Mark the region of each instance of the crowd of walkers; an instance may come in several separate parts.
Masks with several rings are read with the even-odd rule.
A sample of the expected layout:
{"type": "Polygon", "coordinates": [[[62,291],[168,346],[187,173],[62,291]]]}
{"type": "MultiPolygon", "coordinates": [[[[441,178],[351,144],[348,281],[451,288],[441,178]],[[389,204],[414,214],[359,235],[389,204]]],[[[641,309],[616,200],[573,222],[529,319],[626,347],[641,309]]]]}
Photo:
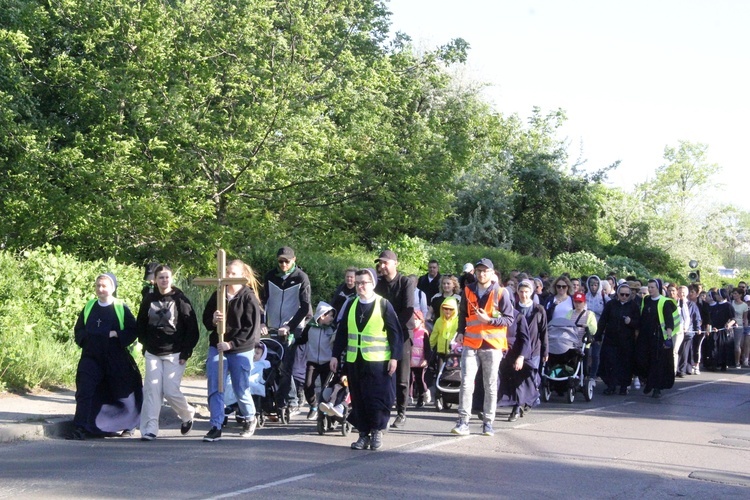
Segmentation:
{"type": "MultiPolygon", "coordinates": [[[[657,399],[680,377],[699,375],[702,370],[723,370],[747,367],[750,348],[748,325],[748,291],[744,281],[733,287],[703,289],[700,283],[667,283],[655,278],[643,282],[633,276],[535,276],[512,270],[505,279],[488,258],[465,264],[460,275],[441,274],[439,263],[432,259],[424,276],[405,276],[398,271],[398,255],[386,249],[375,260],[373,268],[348,268],[330,300],[318,303],[313,314],[309,277],[297,265],[294,249],[282,246],[276,254],[277,265],[259,281],[248,264],[236,259],[227,265],[227,276],[241,281],[225,287],[226,309],[222,312],[215,292],[206,304],[201,320],[210,333],[206,367],[210,428],[203,441],[220,441],[229,411],[234,411],[242,437],[252,437],[268,406],[257,398],[271,396],[275,413],[288,419],[308,402],[307,420],[324,421],[323,414],[357,430],[359,435],[352,449],[381,449],[385,429],[407,426],[407,408],[445,404],[437,378],[450,366],[460,370],[460,382],[456,383],[458,415],[452,434],[468,435],[473,416],[479,417],[482,435],[491,436],[497,407],[510,407],[509,421],[515,421],[540,403],[541,376],[550,357],[548,327],[566,319],[585,339],[585,376],[594,383],[603,382],[602,395],[625,395],[637,388],[657,399]],[[265,394],[270,367],[277,367],[273,394],[265,394]],[[266,338],[283,347],[274,364],[266,338]],[[226,328],[220,339],[217,326],[224,321],[226,328]]],[[[71,437],[130,435],[138,427],[143,441],[158,439],[160,407],[165,399],[181,420],[181,435],[191,433],[195,411],[180,390],[181,377],[199,339],[198,319],[189,300],[172,282],[172,271],[167,265],[147,265],[142,301],[136,318],[116,296],[117,278],[109,272],[95,278],[96,298],[86,303],[75,326],[75,341],[83,349],[77,372],[75,429],[71,437]],[[137,344],[145,356],[145,380],[141,377],[130,350],[137,344]]]]}

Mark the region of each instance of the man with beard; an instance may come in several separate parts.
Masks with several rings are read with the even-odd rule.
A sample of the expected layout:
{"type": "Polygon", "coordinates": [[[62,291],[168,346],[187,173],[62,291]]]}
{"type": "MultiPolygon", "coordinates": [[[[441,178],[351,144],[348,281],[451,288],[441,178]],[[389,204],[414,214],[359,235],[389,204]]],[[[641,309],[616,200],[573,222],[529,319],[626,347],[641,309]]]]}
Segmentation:
{"type": "Polygon", "coordinates": [[[384,250],[375,261],[379,278],[375,289],[375,293],[385,298],[390,302],[398,317],[401,326],[404,342],[401,359],[398,363],[396,371],[396,402],[397,416],[392,425],[396,429],[404,426],[406,421],[406,408],[409,395],[409,386],[411,374],[411,348],[413,344],[413,337],[414,321],[413,321],[415,289],[414,283],[407,277],[397,271],[398,261],[397,255],[392,250],[384,250]]]}

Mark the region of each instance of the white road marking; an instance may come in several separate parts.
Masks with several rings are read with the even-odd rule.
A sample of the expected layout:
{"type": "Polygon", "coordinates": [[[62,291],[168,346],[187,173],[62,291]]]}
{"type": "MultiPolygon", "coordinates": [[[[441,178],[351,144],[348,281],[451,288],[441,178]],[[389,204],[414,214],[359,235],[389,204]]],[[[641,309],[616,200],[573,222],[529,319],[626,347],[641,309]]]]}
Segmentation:
{"type": "Polygon", "coordinates": [[[429,450],[451,444],[455,444],[457,442],[473,438],[479,436],[475,434],[475,435],[464,436],[458,437],[454,437],[451,439],[446,439],[426,445],[421,447],[410,449],[404,450],[399,453],[417,453],[429,450]]]}
{"type": "Polygon", "coordinates": [[[260,490],[280,485],[305,479],[316,475],[311,473],[296,476],[281,480],[263,484],[235,491],[212,497],[209,497],[205,500],[213,500],[233,497],[260,490]]]}
{"type": "Polygon", "coordinates": [[[710,381],[678,389],[678,391],[683,391],[688,390],[707,385],[715,384],[715,383],[728,381],[728,379],[717,379],[719,380],[710,381]]]}

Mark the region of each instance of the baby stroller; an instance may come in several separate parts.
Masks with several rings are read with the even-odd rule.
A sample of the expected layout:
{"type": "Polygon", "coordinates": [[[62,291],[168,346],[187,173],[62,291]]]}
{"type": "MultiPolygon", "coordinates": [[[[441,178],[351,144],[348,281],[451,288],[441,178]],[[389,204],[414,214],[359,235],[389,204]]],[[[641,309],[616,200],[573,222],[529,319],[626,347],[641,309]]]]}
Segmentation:
{"type": "Polygon", "coordinates": [[[317,418],[317,430],[320,435],[325,435],[326,432],[335,430],[337,426],[340,426],[341,435],[346,436],[350,433],[351,425],[347,420],[350,409],[350,396],[347,378],[340,370],[337,373],[331,372],[327,378],[323,389],[321,393],[321,401],[317,418]]]}
{"type": "Polygon", "coordinates": [[[266,346],[267,358],[271,367],[264,370],[265,390],[265,396],[253,396],[257,414],[259,427],[264,426],[267,420],[277,420],[283,424],[287,424],[290,418],[289,409],[280,410],[277,405],[275,396],[279,389],[279,376],[281,364],[284,356],[285,350],[284,345],[276,338],[265,337],[260,340],[266,346]]]}
{"type": "Polygon", "coordinates": [[[436,380],[436,394],[435,399],[436,409],[440,411],[451,408],[453,404],[458,405],[461,382],[461,346],[455,346],[451,352],[444,356],[444,360],[437,356],[438,368],[438,374],[436,380]]]}
{"type": "Polygon", "coordinates": [[[578,389],[582,392],[587,403],[593,398],[594,382],[585,371],[587,353],[586,346],[590,341],[588,331],[581,335],[574,321],[563,318],[555,318],[548,323],[549,358],[542,369],[541,400],[548,403],[554,390],[559,396],[565,394],[568,403],[573,403],[578,389]]]}

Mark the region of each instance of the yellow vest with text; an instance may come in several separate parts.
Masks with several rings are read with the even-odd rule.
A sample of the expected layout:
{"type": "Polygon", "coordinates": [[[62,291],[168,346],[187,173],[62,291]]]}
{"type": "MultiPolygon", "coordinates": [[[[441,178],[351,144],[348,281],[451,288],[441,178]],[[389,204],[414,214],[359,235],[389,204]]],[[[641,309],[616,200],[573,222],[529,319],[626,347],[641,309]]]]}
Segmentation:
{"type": "Polygon", "coordinates": [[[356,324],[356,309],[359,302],[359,298],[355,299],[351,306],[347,320],[348,330],[348,338],[346,360],[348,362],[355,362],[357,357],[357,353],[361,351],[362,357],[365,361],[379,362],[377,361],[389,361],[391,354],[382,313],[382,297],[376,295],[374,307],[371,315],[363,329],[359,331],[356,324]]]}
{"type": "MultiPolygon", "coordinates": [[[[482,323],[476,313],[476,309],[479,307],[477,295],[469,287],[465,287],[465,292],[467,312],[466,324],[463,342],[463,346],[473,349],[479,349],[485,340],[493,348],[501,350],[507,350],[508,346],[507,341],[507,327],[482,323]]],[[[503,288],[499,287],[497,290],[489,290],[488,296],[484,310],[486,314],[493,318],[500,312],[495,309],[495,294],[497,294],[498,304],[502,298],[503,288]]]]}

